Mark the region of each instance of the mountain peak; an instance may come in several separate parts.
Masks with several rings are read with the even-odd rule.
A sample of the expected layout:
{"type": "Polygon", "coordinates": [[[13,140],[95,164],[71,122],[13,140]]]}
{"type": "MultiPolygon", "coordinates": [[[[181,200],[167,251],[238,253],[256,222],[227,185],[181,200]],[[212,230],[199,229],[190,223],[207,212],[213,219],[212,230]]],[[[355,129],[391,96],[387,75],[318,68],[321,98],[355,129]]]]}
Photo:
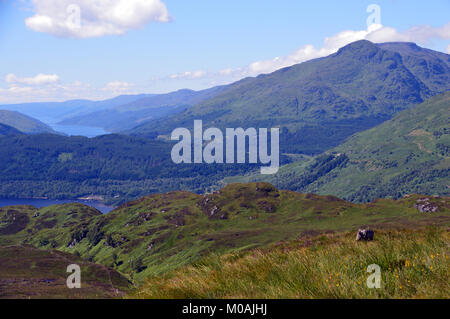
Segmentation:
{"type": "Polygon", "coordinates": [[[359,40],[354,42],[353,42],[343,47],[338,50],[337,54],[340,54],[346,52],[360,52],[367,51],[378,50],[378,49],[377,45],[367,40],[359,40]]]}

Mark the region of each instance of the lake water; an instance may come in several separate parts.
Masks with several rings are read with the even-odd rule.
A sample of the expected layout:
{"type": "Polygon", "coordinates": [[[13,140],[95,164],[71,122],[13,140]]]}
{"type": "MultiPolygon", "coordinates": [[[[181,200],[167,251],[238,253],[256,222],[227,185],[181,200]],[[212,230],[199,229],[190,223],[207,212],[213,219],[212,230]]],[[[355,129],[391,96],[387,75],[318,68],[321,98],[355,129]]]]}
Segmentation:
{"type": "Polygon", "coordinates": [[[105,131],[101,128],[95,127],[82,126],[74,125],[61,125],[48,123],[52,128],[53,129],[58,132],[64,133],[70,136],[85,136],[90,138],[102,135],[109,134],[109,133],[105,131]]]}
{"type": "Polygon", "coordinates": [[[58,204],[71,203],[75,202],[87,205],[93,207],[97,209],[104,214],[109,212],[115,208],[104,204],[104,203],[96,201],[76,200],[60,200],[38,199],[0,199],[0,207],[8,206],[21,205],[31,205],[38,208],[46,207],[52,205],[58,204]]]}

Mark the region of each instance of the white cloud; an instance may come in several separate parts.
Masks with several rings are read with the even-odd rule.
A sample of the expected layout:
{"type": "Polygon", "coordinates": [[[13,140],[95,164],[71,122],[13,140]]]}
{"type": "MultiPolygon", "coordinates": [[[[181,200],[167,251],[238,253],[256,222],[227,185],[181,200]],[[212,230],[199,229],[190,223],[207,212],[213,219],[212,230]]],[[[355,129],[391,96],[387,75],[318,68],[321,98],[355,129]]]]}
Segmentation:
{"type": "Polygon", "coordinates": [[[384,27],[371,33],[367,35],[366,39],[377,43],[384,42],[400,41],[409,42],[415,42],[421,44],[427,44],[430,40],[437,39],[450,39],[450,23],[448,23],[442,27],[432,27],[427,25],[421,26],[416,26],[402,32],[400,32],[393,28],[389,27],[384,27]]]}
{"type": "Polygon", "coordinates": [[[125,34],[128,30],[141,27],[150,22],[169,22],[170,18],[169,13],[164,3],[159,0],[32,0],[35,14],[25,20],[26,26],[34,31],[47,33],[61,37],[81,38],[100,37],[106,35],[116,35],[125,34]]]}
{"type": "Polygon", "coordinates": [[[374,24],[369,26],[367,30],[361,30],[357,31],[351,30],[343,31],[331,37],[325,38],[322,48],[317,48],[312,45],[304,45],[289,55],[284,57],[277,57],[273,59],[254,62],[242,70],[242,69],[235,70],[245,76],[252,76],[264,73],[269,73],[278,69],[328,55],[334,53],[340,48],[352,42],[365,39],[377,43],[398,41],[415,42],[423,45],[434,39],[450,39],[450,22],[444,26],[435,28],[428,26],[417,26],[402,32],[398,31],[394,28],[374,24]]]}
{"type": "Polygon", "coordinates": [[[59,76],[55,74],[39,74],[33,77],[19,77],[14,74],[11,73],[7,75],[6,74],[5,81],[11,85],[16,84],[38,85],[50,84],[51,83],[55,83],[59,81],[59,76]]]}
{"type": "Polygon", "coordinates": [[[67,83],[61,83],[61,81],[50,83],[45,83],[41,85],[30,85],[23,82],[7,82],[6,79],[13,80],[12,76],[8,75],[5,79],[5,81],[9,87],[0,87],[0,104],[11,103],[39,102],[48,101],[64,101],[74,99],[84,99],[101,100],[114,97],[121,94],[132,94],[137,93],[132,91],[134,85],[127,82],[115,81],[111,82],[99,87],[95,87],[80,81],[75,81],[67,83]]]}
{"type": "Polygon", "coordinates": [[[130,89],[133,85],[127,82],[115,81],[114,81],[106,84],[105,87],[102,88],[103,91],[108,91],[116,93],[124,93],[129,92],[130,89]]]}
{"type": "MultiPolygon", "coordinates": [[[[348,30],[340,32],[330,37],[325,38],[322,46],[318,48],[310,44],[304,45],[287,56],[276,57],[271,59],[254,62],[244,67],[223,69],[217,72],[202,72],[201,75],[196,77],[193,72],[187,72],[171,75],[170,79],[190,79],[194,80],[204,76],[212,79],[214,83],[226,84],[248,76],[255,76],[264,73],[270,73],[282,68],[307,61],[313,59],[326,56],[337,52],[339,48],[356,41],[365,39],[377,43],[399,41],[414,42],[423,45],[434,39],[450,39],[450,22],[442,27],[420,26],[416,26],[404,31],[399,31],[394,28],[383,26],[379,24],[372,24],[365,30],[348,30]]],[[[446,48],[450,52],[450,46],[446,48]]]]}
{"type": "Polygon", "coordinates": [[[194,72],[189,71],[177,74],[169,75],[170,79],[198,79],[203,77],[207,75],[207,72],[206,72],[202,70],[197,70],[199,71],[192,71],[194,72]]]}

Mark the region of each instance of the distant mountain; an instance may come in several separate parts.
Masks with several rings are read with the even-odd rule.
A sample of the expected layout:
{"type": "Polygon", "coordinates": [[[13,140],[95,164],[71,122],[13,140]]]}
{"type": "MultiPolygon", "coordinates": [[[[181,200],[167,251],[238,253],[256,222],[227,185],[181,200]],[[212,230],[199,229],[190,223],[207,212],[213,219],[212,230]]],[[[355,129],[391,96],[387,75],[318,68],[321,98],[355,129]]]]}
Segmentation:
{"type": "MultiPolygon", "coordinates": [[[[290,164],[281,168],[278,174],[264,179],[273,183],[281,188],[309,192],[334,195],[354,201],[369,201],[377,198],[388,197],[398,198],[406,194],[417,193],[432,195],[450,195],[450,91],[434,97],[415,107],[401,112],[388,121],[374,128],[354,135],[348,141],[324,154],[307,161],[290,164]]],[[[260,180],[262,177],[246,177],[245,180],[260,180]]]]}
{"type": "Polygon", "coordinates": [[[10,126],[0,123],[0,137],[12,135],[16,135],[25,134],[10,126]]]}
{"type": "Polygon", "coordinates": [[[138,135],[149,136],[168,134],[176,127],[192,127],[194,119],[203,119],[204,126],[229,127],[281,127],[281,147],[284,152],[293,153],[317,154],[340,144],[348,137],[356,132],[373,127],[388,119],[397,112],[422,102],[430,97],[450,89],[450,76],[449,55],[422,48],[410,43],[389,43],[377,45],[363,40],[349,44],[330,56],[309,61],[254,78],[247,78],[227,86],[222,92],[180,113],[161,119],[148,122],[136,127],[131,133],[138,135]]]}
{"type": "Polygon", "coordinates": [[[71,117],[92,112],[129,103],[142,98],[153,96],[152,94],[141,94],[137,95],[122,95],[114,98],[101,101],[81,100],[71,100],[63,102],[48,102],[28,103],[16,104],[0,105],[0,109],[16,111],[35,118],[47,123],[55,123],[60,121],[67,117],[71,117]]]}
{"type": "Polygon", "coordinates": [[[56,133],[52,128],[38,120],[32,118],[23,114],[14,111],[0,110],[0,123],[8,126],[20,131],[21,132],[30,134],[49,133],[56,133]]]}
{"type": "Polygon", "coordinates": [[[199,91],[189,90],[185,89],[165,94],[158,94],[137,99],[131,102],[109,107],[106,109],[65,119],[58,124],[65,125],[79,125],[100,127],[110,132],[116,132],[128,130],[144,122],[154,119],[165,117],[172,114],[179,113],[191,106],[213,97],[224,90],[225,86],[219,86],[208,89],[199,91]]]}

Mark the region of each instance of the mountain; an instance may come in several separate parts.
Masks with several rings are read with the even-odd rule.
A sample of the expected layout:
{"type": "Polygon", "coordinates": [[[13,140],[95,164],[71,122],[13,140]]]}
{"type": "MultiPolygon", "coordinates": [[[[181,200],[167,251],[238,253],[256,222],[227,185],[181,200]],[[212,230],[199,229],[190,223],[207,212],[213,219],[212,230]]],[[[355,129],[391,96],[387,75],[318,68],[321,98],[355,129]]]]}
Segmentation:
{"type": "Polygon", "coordinates": [[[10,126],[0,123],[0,137],[2,137],[12,135],[16,135],[25,134],[10,126]]]}
{"type": "MultiPolygon", "coordinates": [[[[410,193],[419,193],[433,195],[448,195],[450,186],[450,129],[449,125],[450,113],[450,91],[436,96],[417,106],[400,112],[391,119],[376,127],[356,134],[341,145],[315,158],[281,167],[279,173],[274,176],[262,178],[282,188],[324,194],[330,194],[354,201],[369,201],[376,198],[387,197],[398,198],[410,193]]],[[[244,177],[244,180],[261,180],[260,176],[244,177]]]]}
{"type": "MultiPolygon", "coordinates": [[[[403,227],[420,228],[430,225],[447,227],[450,222],[449,197],[428,198],[428,205],[434,209],[434,213],[422,213],[414,206],[423,202],[424,196],[416,195],[396,201],[385,199],[366,204],[351,203],[332,196],[323,196],[279,190],[267,183],[231,184],[211,194],[200,195],[182,191],[146,196],[135,201],[124,204],[106,215],[102,215],[96,210],[80,204],[55,205],[39,209],[29,206],[15,206],[0,208],[0,246],[24,244],[47,250],[57,250],[80,256],[112,268],[128,276],[136,283],[141,283],[149,276],[154,277],[188,264],[194,263],[211,254],[238,253],[254,248],[268,248],[282,241],[305,239],[304,245],[308,245],[306,240],[310,236],[354,231],[360,225],[368,225],[377,231],[375,237],[379,242],[378,229],[403,227]]],[[[385,246],[391,237],[386,234],[385,246]]],[[[322,237],[322,243],[326,243],[328,238],[322,237]]],[[[381,265],[388,261],[384,258],[381,265]]],[[[354,242],[354,232],[351,236],[354,242]]]]}
{"type": "Polygon", "coordinates": [[[0,110],[0,123],[7,126],[12,127],[24,133],[32,134],[47,133],[56,133],[52,128],[36,119],[30,117],[15,111],[0,110]]]}
{"type": "Polygon", "coordinates": [[[189,90],[185,89],[165,94],[159,94],[138,99],[128,103],[110,107],[106,109],[65,119],[58,124],[65,125],[79,125],[100,127],[109,132],[118,132],[130,129],[144,122],[154,119],[162,118],[172,114],[179,113],[183,111],[189,107],[202,101],[213,97],[225,89],[224,85],[200,91],[189,90]]]}
{"type": "Polygon", "coordinates": [[[430,97],[450,89],[450,76],[449,55],[421,48],[411,43],[389,43],[377,45],[365,40],[349,44],[330,56],[309,61],[254,78],[247,78],[229,85],[218,95],[197,104],[183,112],[165,118],[144,123],[132,130],[132,134],[148,136],[169,134],[176,127],[192,128],[194,119],[202,119],[205,127],[214,126],[222,129],[226,127],[281,127],[281,151],[289,153],[317,154],[338,145],[354,133],[373,127],[388,119],[397,112],[422,102],[430,97]]]}
{"type": "Polygon", "coordinates": [[[16,111],[35,118],[47,123],[55,123],[64,119],[65,118],[88,113],[128,103],[146,97],[152,96],[152,94],[140,94],[138,95],[122,95],[114,98],[101,101],[81,100],[71,100],[63,102],[48,102],[26,103],[18,104],[0,105],[0,109],[16,111]]]}

